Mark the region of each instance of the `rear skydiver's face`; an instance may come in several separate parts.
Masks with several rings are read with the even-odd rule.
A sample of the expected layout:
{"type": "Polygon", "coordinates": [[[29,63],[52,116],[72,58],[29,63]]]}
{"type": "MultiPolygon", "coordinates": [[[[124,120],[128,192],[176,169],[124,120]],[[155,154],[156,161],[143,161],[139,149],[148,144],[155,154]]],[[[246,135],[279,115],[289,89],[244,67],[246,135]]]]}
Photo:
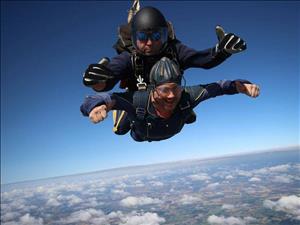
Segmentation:
{"type": "Polygon", "coordinates": [[[173,111],[176,107],[178,103],[180,100],[182,92],[182,87],[179,85],[175,83],[167,83],[160,85],[155,88],[153,93],[154,101],[155,101],[157,106],[166,111],[173,111]]]}
{"type": "Polygon", "coordinates": [[[149,32],[139,31],[136,35],[136,45],[139,52],[145,55],[149,56],[159,54],[160,50],[161,50],[163,45],[163,41],[162,34],[158,31],[153,31],[149,32]]]}

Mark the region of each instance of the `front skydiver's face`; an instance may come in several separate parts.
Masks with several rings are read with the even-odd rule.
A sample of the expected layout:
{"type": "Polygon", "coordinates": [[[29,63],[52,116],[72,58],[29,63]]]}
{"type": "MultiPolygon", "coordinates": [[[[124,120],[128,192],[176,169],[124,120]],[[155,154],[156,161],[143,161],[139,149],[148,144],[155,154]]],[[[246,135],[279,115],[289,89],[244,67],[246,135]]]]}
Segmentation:
{"type": "Polygon", "coordinates": [[[167,83],[160,85],[155,88],[153,93],[153,97],[156,104],[162,109],[166,111],[173,111],[176,107],[178,103],[180,100],[182,93],[182,87],[179,85],[175,83],[167,83]]]}
{"type": "Polygon", "coordinates": [[[136,46],[138,51],[144,55],[148,56],[155,55],[159,54],[162,48],[163,44],[162,34],[159,32],[150,32],[138,31],[136,35],[136,46]]]}

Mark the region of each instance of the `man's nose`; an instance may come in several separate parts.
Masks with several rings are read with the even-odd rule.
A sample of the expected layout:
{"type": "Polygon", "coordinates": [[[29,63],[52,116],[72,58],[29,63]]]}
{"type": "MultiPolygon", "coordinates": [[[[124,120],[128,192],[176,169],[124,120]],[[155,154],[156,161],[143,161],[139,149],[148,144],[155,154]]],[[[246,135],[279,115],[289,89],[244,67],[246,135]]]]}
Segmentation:
{"type": "Polygon", "coordinates": [[[148,45],[152,45],[153,42],[152,42],[151,38],[148,38],[146,44],[148,45]]]}
{"type": "Polygon", "coordinates": [[[169,91],[168,96],[166,96],[170,99],[175,97],[175,95],[173,91],[169,91]]]}

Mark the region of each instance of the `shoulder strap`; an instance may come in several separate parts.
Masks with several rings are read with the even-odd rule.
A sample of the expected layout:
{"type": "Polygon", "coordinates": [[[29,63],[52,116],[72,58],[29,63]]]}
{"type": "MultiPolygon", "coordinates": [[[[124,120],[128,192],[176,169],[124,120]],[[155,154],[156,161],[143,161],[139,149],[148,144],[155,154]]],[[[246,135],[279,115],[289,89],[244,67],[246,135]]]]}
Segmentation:
{"type": "Polygon", "coordinates": [[[133,106],[135,107],[136,111],[136,116],[138,120],[144,120],[147,111],[147,107],[149,96],[151,89],[152,88],[148,88],[145,90],[141,90],[135,91],[135,92],[133,96],[133,106]]]}
{"type": "Polygon", "coordinates": [[[133,51],[131,55],[132,67],[133,67],[134,75],[136,79],[137,83],[137,86],[138,90],[146,90],[147,86],[147,85],[144,81],[144,62],[143,58],[136,53],[136,51],[133,51]]]}

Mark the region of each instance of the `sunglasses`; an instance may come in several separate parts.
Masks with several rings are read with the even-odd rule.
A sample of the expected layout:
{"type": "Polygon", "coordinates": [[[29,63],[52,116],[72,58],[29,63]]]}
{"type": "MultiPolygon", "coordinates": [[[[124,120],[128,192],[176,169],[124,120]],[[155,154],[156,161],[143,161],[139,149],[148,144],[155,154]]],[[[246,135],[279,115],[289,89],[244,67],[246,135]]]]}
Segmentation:
{"type": "Polygon", "coordinates": [[[162,36],[160,32],[158,31],[154,32],[149,32],[151,33],[143,32],[137,32],[136,36],[137,38],[137,40],[142,41],[147,41],[149,39],[153,41],[157,41],[160,40],[162,36]]]}

